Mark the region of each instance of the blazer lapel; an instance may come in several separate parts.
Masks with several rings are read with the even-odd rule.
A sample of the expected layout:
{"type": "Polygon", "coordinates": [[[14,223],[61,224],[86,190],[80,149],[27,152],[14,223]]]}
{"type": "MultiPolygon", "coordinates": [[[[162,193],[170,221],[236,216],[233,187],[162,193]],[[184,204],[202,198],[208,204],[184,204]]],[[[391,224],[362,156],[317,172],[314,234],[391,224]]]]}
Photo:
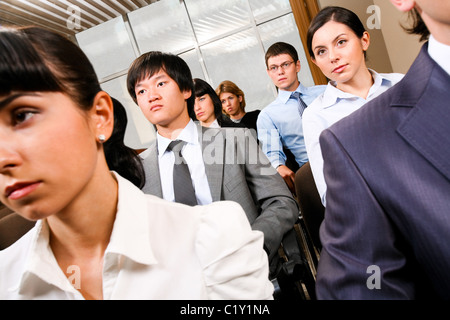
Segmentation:
{"type": "Polygon", "coordinates": [[[210,189],[213,202],[221,200],[221,196],[223,180],[224,151],[225,145],[223,134],[220,134],[222,129],[212,129],[199,126],[199,141],[202,147],[202,153],[206,174],[210,189]]]}
{"type": "Polygon", "coordinates": [[[148,154],[143,160],[143,162],[146,178],[145,186],[142,188],[143,192],[147,194],[151,194],[162,198],[162,190],[160,176],[158,158],[157,145],[156,138],[151,144],[147,150],[148,154]]]}
{"type": "Polygon", "coordinates": [[[412,72],[409,83],[413,89],[409,90],[410,96],[417,96],[415,103],[410,101],[414,106],[412,110],[398,128],[398,132],[404,139],[430,162],[443,174],[450,180],[450,141],[450,76],[429,57],[427,52],[422,52],[418,59],[418,65],[412,72]],[[420,78],[421,87],[416,86],[420,78]],[[427,70],[425,74],[420,71],[427,70]]]}

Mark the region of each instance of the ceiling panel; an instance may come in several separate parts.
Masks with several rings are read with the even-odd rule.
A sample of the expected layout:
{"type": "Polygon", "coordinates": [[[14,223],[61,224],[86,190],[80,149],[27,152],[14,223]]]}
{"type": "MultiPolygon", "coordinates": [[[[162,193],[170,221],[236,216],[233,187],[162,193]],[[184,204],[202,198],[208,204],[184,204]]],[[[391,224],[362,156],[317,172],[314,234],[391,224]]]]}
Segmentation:
{"type": "Polygon", "coordinates": [[[146,6],[160,0],[0,0],[0,25],[17,25],[21,26],[32,25],[42,26],[63,34],[73,39],[75,34],[107,21],[121,15],[125,15],[130,12],[146,6]]]}

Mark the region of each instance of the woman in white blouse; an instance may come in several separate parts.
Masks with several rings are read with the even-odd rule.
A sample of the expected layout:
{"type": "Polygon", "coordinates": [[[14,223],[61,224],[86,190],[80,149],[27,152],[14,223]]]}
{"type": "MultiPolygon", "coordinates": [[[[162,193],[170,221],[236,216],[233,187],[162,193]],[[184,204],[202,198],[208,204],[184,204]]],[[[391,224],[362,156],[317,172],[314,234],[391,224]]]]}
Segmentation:
{"type": "Polygon", "coordinates": [[[323,204],[326,205],[326,186],[323,174],[323,161],[319,141],[320,132],[361,107],[368,101],[376,97],[400,81],[403,75],[394,73],[388,74],[380,74],[366,67],[366,52],[370,44],[370,36],[356,14],[349,10],[341,7],[326,7],[320,11],[310,24],[307,36],[307,46],[313,62],[318,66],[326,77],[330,80],[324,93],[314,100],[304,111],[302,121],[304,135],[307,152],[316,185],[323,204]]]}
{"type": "Polygon", "coordinates": [[[0,38],[0,201],[29,220],[37,220],[35,227],[9,247],[0,252],[0,300],[5,299],[271,299],[274,288],[268,278],[268,259],[263,247],[263,233],[252,230],[241,207],[232,202],[220,202],[205,206],[190,207],[146,195],[129,181],[109,170],[102,145],[110,137],[113,130],[113,104],[108,94],[101,89],[93,68],[81,50],[70,41],[59,35],[41,28],[31,27],[20,29],[1,28],[0,38]]]}

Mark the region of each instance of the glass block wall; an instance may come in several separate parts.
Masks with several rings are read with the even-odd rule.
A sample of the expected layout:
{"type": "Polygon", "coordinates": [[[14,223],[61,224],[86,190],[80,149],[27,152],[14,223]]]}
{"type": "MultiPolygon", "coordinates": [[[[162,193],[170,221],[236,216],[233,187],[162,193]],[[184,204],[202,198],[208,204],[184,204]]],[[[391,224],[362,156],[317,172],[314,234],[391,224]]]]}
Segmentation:
{"type": "Polygon", "coordinates": [[[155,137],[155,131],[129,96],[126,87],[126,76],[128,68],[134,59],[148,51],[156,50],[174,53],[183,58],[191,68],[193,77],[203,78],[215,88],[222,80],[232,80],[245,92],[247,106],[246,111],[262,109],[276,98],[276,89],[267,74],[264,59],[265,52],[270,45],[278,41],[289,42],[297,48],[302,66],[299,78],[306,87],[314,84],[290,5],[288,0],[160,0],[160,1],[77,34],[77,40],[79,45],[91,60],[102,83],[102,88],[125,105],[129,120],[125,141],[128,146],[138,149],[145,148],[155,137]]]}

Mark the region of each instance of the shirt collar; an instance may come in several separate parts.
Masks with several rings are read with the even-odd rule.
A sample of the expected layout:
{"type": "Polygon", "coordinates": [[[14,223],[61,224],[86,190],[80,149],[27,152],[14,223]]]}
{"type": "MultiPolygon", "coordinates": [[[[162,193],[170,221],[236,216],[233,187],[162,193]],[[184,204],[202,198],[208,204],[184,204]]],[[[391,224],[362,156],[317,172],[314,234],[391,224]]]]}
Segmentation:
{"type": "Polygon", "coordinates": [[[438,42],[431,34],[429,38],[428,51],[430,57],[450,75],[450,61],[448,58],[450,55],[450,46],[438,42]]]}
{"type": "MultiPolygon", "coordinates": [[[[340,100],[345,99],[355,99],[360,98],[352,94],[348,93],[336,88],[336,82],[330,80],[324,92],[322,102],[322,106],[324,109],[332,106],[340,100]]],[[[369,91],[368,96],[377,91],[383,85],[390,85],[391,80],[371,69],[369,69],[370,74],[371,73],[374,80],[374,84],[372,86],[369,91]]]]}
{"type": "MultiPolygon", "coordinates": [[[[198,133],[196,124],[194,123],[192,119],[191,119],[186,126],[181,132],[176,139],[184,141],[188,143],[189,144],[197,144],[199,143],[198,138],[198,133]]],[[[157,134],[157,142],[158,154],[160,158],[165,152],[168,146],[172,140],[162,136],[158,133],[157,134]]]]}
{"type": "Polygon", "coordinates": [[[292,93],[295,92],[300,92],[300,96],[302,97],[305,93],[307,91],[307,87],[304,86],[300,83],[296,90],[295,91],[291,91],[279,90],[278,95],[278,99],[284,104],[286,104],[290,98],[292,93]]]}
{"type": "MultiPolygon", "coordinates": [[[[149,212],[148,205],[144,194],[130,182],[113,171],[114,176],[118,182],[118,201],[117,212],[109,244],[105,252],[105,256],[108,254],[113,253],[124,256],[138,263],[148,265],[157,263],[149,239],[150,239],[149,218],[146,214],[149,212]]],[[[66,276],[59,266],[50,247],[49,240],[50,231],[46,220],[39,220],[35,227],[35,232],[28,256],[26,265],[19,286],[20,292],[25,292],[27,289],[27,283],[37,276],[46,282],[60,288],[65,291],[76,292],[75,288],[71,285],[66,276]]]]}
{"type": "Polygon", "coordinates": [[[32,285],[34,277],[37,277],[50,284],[60,288],[65,291],[69,291],[76,292],[75,288],[72,286],[59,266],[54,256],[49,244],[49,236],[50,234],[48,225],[46,220],[41,220],[36,223],[35,231],[23,274],[20,281],[19,288],[19,293],[24,293],[28,291],[27,288],[28,284],[32,285]]]}

